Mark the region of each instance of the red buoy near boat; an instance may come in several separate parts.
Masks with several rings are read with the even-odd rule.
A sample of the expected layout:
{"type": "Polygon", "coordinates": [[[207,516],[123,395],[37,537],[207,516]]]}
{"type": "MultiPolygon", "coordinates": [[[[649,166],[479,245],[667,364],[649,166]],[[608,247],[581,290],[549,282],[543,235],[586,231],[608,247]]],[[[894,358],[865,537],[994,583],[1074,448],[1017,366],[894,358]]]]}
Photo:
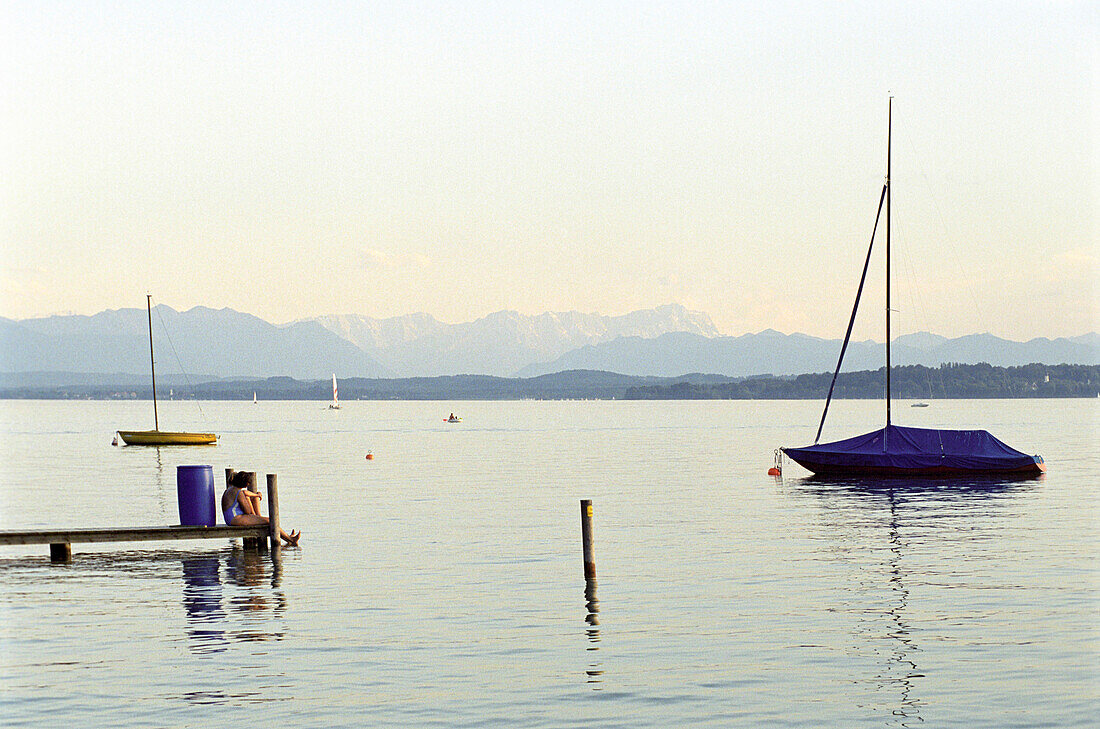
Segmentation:
{"type": "Polygon", "coordinates": [[[769,468],[768,473],[769,476],[781,476],[782,460],[782,453],[781,449],[776,449],[774,452],[774,457],[775,461],[773,467],[769,468]]]}

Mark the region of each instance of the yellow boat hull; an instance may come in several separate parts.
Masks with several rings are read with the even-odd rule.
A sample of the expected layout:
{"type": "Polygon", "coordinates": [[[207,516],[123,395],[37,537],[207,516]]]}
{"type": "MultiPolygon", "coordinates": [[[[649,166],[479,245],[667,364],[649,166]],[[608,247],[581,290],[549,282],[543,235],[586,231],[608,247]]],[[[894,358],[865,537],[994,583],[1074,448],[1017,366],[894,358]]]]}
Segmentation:
{"type": "Polygon", "coordinates": [[[211,433],[199,433],[156,431],[117,431],[126,445],[168,446],[179,445],[207,445],[216,444],[218,435],[211,433]]]}

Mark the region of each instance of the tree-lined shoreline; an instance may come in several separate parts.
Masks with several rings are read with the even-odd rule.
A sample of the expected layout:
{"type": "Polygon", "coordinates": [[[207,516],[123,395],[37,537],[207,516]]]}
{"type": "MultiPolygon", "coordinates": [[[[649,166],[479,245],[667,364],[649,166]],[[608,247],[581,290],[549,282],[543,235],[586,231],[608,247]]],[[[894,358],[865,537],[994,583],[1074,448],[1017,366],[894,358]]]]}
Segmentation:
{"type": "MultiPolygon", "coordinates": [[[[639,400],[734,399],[822,399],[826,395],[832,373],[807,374],[790,377],[763,376],[737,378],[715,375],[692,374],[675,377],[632,376],[593,370],[572,370],[529,378],[512,378],[478,375],[386,379],[340,378],[341,400],[428,400],[613,399],[639,400]]],[[[1014,367],[996,367],[986,364],[947,364],[934,368],[915,365],[893,367],[891,371],[892,398],[902,400],[1096,397],[1100,389],[1100,365],[1036,364],[1014,367]]],[[[184,382],[158,383],[159,399],[250,400],[255,396],[263,400],[330,400],[332,384],[326,380],[298,380],[286,376],[259,379],[227,378],[192,384],[184,382]]],[[[53,373],[49,377],[24,375],[22,383],[9,377],[0,386],[0,399],[75,399],[112,400],[151,399],[149,383],[140,384],[136,375],[111,377],[53,373]]],[[[877,399],[885,396],[885,369],[840,373],[833,396],[842,399],[877,399]]]]}

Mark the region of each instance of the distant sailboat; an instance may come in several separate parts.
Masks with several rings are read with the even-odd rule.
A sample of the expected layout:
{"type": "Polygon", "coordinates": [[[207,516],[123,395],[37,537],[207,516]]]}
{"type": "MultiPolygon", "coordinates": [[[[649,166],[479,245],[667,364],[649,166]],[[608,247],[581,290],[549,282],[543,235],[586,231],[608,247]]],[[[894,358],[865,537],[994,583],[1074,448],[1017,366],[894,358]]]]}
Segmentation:
{"type": "MultiPolygon", "coordinates": [[[[854,306],[814,444],[799,448],[780,448],[785,455],[817,475],[862,476],[866,475],[897,476],[937,474],[1036,474],[1046,470],[1042,456],[1026,454],[1010,447],[984,430],[955,430],[902,427],[891,424],[890,299],[890,194],[891,190],[890,155],[891,125],[888,121],[887,169],[871,239],[872,248],[884,202],[886,214],[885,256],[886,264],[886,365],[885,369],[886,423],[883,428],[843,440],[819,444],[822,429],[855,319],[871,256],[869,248],[854,306]]],[[[892,100],[888,119],[892,121],[892,100]]]]}
{"type": "Polygon", "coordinates": [[[252,403],[257,404],[257,400],[256,393],[254,390],[253,401],[254,402],[252,403]]]}
{"type": "Polygon", "coordinates": [[[340,409],[340,405],[338,399],[338,393],[337,380],[334,373],[332,376],[332,394],[333,398],[332,403],[328,406],[330,410],[331,409],[336,410],[340,409]]]}
{"type": "Polygon", "coordinates": [[[154,410],[154,431],[116,431],[126,445],[146,445],[157,446],[180,445],[206,445],[215,444],[217,440],[217,435],[212,433],[199,433],[160,431],[157,409],[155,371],[155,362],[153,352],[153,342],[151,322],[151,295],[147,295],[147,306],[149,334],[152,391],[154,410]]]}

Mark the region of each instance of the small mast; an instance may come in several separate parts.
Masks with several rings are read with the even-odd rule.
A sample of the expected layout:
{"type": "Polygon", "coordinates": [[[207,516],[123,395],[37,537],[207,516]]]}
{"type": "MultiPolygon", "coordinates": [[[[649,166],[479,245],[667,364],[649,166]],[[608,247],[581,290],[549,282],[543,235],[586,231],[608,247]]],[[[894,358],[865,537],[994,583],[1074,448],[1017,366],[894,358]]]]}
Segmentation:
{"type": "Polygon", "coordinates": [[[886,321],[886,424],[891,425],[891,356],[890,352],[891,342],[891,290],[890,286],[891,226],[890,222],[891,200],[891,153],[892,131],[892,95],[889,99],[888,112],[888,146],[886,184],[886,321]]]}
{"type": "Polygon", "coordinates": [[[155,431],[159,431],[159,423],[157,413],[155,374],[155,364],[153,350],[153,338],[151,324],[151,294],[147,294],[147,307],[149,334],[150,357],[151,365],[152,387],[152,393],[154,408],[155,431]]]}

